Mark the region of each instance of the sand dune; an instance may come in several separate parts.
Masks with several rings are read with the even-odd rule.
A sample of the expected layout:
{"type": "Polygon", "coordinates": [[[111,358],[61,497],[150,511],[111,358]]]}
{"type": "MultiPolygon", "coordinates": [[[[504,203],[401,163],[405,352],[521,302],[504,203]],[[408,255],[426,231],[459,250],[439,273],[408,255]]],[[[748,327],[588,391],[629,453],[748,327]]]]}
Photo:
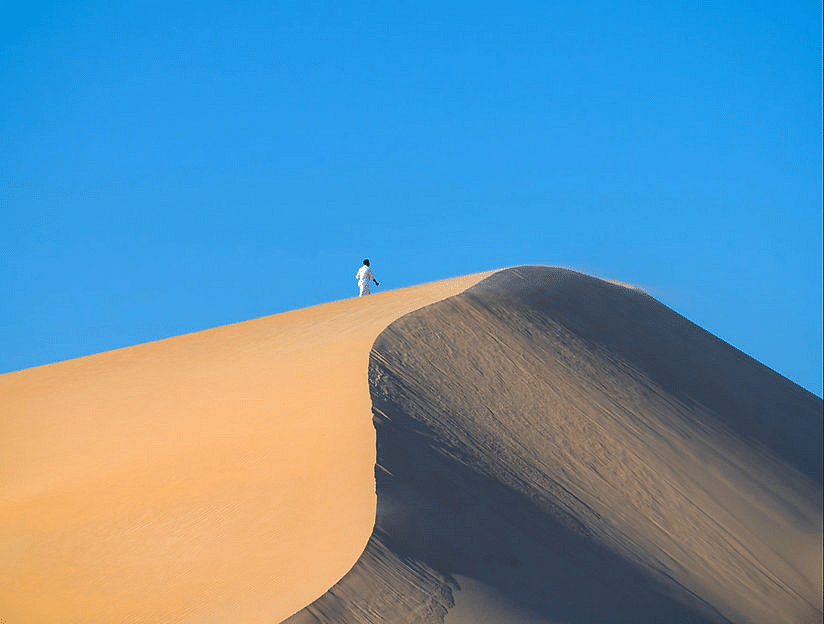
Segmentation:
{"type": "Polygon", "coordinates": [[[461,291],[485,276],[477,275],[329,304],[0,376],[0,620],[8,624],[84,622],[278,622],[319,596],[345,574],[361,553],[373,527],[375,507],[374,466],[375,441],[367,379],[369,350],[378,333],[399,316],[461,291]]]}
{"type": "Polygon", "coordinates": [[[386,622],[390,623],[821,622],[822,401],[689,322],[636,289],[559,269],[522,267],[353,299],[0,376],[0,619],[4,622],[386,622]]]}
{"type": "Polygon", "coordinates": [[[560,269],[522,267],[497,273],[464,292],[404,316],[381,333],[370,352],[369,379],[377,441],[377,515],[372,535],[355,566],[323,596],[287,620],[288,624],[386,622],[398,623],[713,622],[818,622],[822,621],[822,401],[638,291],[560,269]]]}

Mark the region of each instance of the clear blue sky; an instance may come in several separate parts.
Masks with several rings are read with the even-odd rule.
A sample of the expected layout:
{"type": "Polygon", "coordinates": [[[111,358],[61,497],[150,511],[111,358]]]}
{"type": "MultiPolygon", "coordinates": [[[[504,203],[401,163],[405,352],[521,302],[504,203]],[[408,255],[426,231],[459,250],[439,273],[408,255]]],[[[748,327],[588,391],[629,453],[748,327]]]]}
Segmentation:
{"type": "Polygon", "coordinates": [[[354,296],[354,271],[369,256],[383,290],[517,264],[559,265],[641,285],[658,300],[820,396],[822,391],[822,22],[821,1],[641,2],[295,2],[123,2],[118,0],[46,2],[10,0],[0,10],[0,373],[354,296]]]}

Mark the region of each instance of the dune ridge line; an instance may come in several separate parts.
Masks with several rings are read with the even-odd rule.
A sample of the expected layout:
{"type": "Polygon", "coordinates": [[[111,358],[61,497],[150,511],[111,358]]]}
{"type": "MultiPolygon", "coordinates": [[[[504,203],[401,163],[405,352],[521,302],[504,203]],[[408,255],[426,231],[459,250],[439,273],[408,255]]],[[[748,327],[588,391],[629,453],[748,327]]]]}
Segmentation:
{"type": "Polygon", "coordinates": [[[0,618],[7,622],[176,622],[279,621],[316,598],[343,576],[361,554],[374,524],[375,500],[374,475],[375,441],[366,371],[372,342],[389,323],[407,313],[462,291],[493,272],[486,272],[307,308],[58,363],[0,375],[0,618]]]}

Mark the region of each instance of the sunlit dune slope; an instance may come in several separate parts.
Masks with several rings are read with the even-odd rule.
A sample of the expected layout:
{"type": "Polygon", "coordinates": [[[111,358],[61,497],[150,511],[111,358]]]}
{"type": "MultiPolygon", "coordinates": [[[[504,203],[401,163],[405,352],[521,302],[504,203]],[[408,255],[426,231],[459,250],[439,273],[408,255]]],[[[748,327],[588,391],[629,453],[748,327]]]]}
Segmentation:
{"type": "Polygon", "coordinates": [[[638,291],[561,269],[525,267],[499,272],[469,290],[401,318],[380,334],[371,352],[369,376],[377,438],[377,514],[375,528],[359,561],[338,584],[286,622],[499,624],[574,623],[821,622],[822,612],[822,401],[638,291]]]}
{"type": "Polygon", "coordinates": [[[338,302],[0,376],[0,620],[8,624],[147,622],[278,622],[320,595],[349,569],[362,551],[373,525],[375,507],[374,476],[375,442],[367,377],[369,351],[376,335],[398,316],[463,290],[483,277],[478,275],[338,302]]]}

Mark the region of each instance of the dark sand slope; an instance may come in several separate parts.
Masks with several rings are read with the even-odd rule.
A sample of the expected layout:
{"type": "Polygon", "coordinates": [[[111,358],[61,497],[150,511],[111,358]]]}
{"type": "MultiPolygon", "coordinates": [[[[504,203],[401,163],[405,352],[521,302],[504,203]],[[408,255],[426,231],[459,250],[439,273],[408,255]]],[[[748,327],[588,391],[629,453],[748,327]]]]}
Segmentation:
{"type": "Polygon", "coordinates": [[[501,271],[465,292],[400,318],[379,335],[371,354],[369,374],[377,439],[377,517],[372,537],[357,564],[332,589],[286,622],[480,623],[547,622],[821,622],[822,401],[640,292],[561,269],[528,267],[501,271]]]}

